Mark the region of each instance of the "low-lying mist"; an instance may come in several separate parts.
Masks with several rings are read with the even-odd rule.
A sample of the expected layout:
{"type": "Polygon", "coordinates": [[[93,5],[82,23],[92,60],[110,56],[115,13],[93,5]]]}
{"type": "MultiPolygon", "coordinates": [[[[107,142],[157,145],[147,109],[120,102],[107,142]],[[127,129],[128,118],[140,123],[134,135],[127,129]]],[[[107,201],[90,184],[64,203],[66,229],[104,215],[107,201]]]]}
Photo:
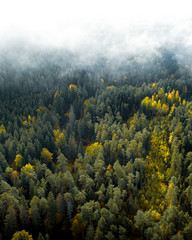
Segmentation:
{"type": "Polygon", "coordinates": [[[131,83],[134,84],[134,80],[146,82],[151,81],[156,81],[160,78],[169,78],[172,74],[172,78],[178,78],[185,73],[185,76],[191,75],[192,37],[191,32],[192,22],[190,19],[169,23],[153,23],[149,22],[137,23],[125,23],[119,26],[115,25],[114,26],[105,24],[101,25],[84,25],[79,27],[76,37],[72,32],[76,30],[71,28],[71,32],[60,27],[60,36],[59,43],[55,40],[57,36],[47,36],[47,41],[41,36],[35,39],[23,32],[22,37],[16,33],[1,40],[0,47],[0,83],[10,81],[18,81],[25,78],[37,81],[43,81],[45,85],[52,76],[52,83],[58,81],[63,82],[70,78],[73,83],[77,81],[77,75],[75,71],[85,71],[90,74],[89,79],[98,81],[102,78],[108,81],[115,81],[123,78],[127,79],[131,78],[131,83]],[[36,71],[39,76],[29,76],[36,71]]]}

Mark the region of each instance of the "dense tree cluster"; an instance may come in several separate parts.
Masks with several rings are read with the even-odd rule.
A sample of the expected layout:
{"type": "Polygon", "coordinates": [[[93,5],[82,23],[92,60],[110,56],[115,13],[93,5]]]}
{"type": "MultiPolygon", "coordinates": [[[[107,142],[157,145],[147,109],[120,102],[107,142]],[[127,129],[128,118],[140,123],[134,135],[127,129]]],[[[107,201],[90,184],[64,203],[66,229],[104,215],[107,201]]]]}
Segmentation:
{"type": "Polygon", "coordinates": [[[1,82],[0,91],[0,239],[13,239],[37,240],[60,239],[91,240],[164,239],[179,240],[192,238],[192,100],[192,80],[187,73],[183,74],[172,53],[162,50],[162,57],[157,59],[153,69],[149,71],[139,71],[140,65],[136,62],[132,62],[132,73],[128,66],[123,69],[123,73],[127,70],[127,74],[115,80],[105,74],[101,79],[93,69],[79,69],[69,73],[69,69],[62,74],[62,69],[58,66],[47,66],[20,70],[20,74],[15,74],[11,67],[0,73],[1,82]]]}

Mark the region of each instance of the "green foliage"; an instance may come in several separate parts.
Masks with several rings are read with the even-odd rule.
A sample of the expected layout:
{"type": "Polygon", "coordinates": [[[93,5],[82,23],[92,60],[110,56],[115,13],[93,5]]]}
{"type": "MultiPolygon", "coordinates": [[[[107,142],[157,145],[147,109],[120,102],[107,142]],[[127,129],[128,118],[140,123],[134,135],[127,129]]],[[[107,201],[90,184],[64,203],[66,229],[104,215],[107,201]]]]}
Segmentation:
{"type": "Polygon", "coordinates": [[[31,69],[19,75],[22,79],[12,85],[10,80],[5,84],[0,83],[1,98],[0,113],[0,232],[4,240],[15,239],[35,239],[87,239],[91,240],[110,239],[190,239],[192,222],[192,127],[191,102],[192,82],[189,76],[180,78],[178,74],[174,69],[174,59],[170,57],[172,70],[164,64],[166,59],[158,59],[158,63],[150,73],[139,73],[136,59],[129,60],[136,75],[128,69],[118,77],[118,73],[114,76],[85,70],[73,72],[55,67],[51,69],[47,66],[39,69],[31,69]]]}

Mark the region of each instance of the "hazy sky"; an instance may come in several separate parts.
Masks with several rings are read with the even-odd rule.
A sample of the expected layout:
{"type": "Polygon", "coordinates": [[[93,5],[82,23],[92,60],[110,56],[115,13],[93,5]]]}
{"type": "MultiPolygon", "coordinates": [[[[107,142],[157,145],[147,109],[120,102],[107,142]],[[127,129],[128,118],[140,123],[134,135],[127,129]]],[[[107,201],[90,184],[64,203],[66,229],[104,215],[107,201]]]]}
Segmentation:
{"type": "Polygon", "coordinates": [[[104,47],[110,45],[110,51],[114,52],[121,48],[123,50],[125,46],[145,47],[150,46],[156,46],[167,41],[174,42],[185,42],[185,44],[192,44],[192,23],[191,19],[192,15],[191,10],[192,2],[189,0],[139,0],[78,0],[0,0],[0,41],[8,43],[16,38],[21,39],[27,38],[33,43],[38,43],[47,45],[60,46],[71,48],[76,48],[80,46],[84,49],[86,47],[102,49],[104,47]]]}

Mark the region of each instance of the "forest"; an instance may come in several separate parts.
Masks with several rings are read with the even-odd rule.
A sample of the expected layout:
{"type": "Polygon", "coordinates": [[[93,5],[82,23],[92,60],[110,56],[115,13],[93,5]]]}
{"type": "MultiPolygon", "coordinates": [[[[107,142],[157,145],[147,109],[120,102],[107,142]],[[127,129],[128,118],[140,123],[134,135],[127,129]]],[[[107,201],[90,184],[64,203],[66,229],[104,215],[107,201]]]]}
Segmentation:
{"type": "Polygon", "coordinates": [[[20,63],[8,56],[0,58],[0,240],[52,240],[56,239],[91,240],[168,240],[192,239],[192,84],[191,65],[176,56],[173,51],[161,47],[155,57],[143,59],[134,55],[118,63],[101,58],[92,64],[82,65],[69,52],[39,53],[31,57],[35,61],[26,63],[26,58],[20,63]]]}

